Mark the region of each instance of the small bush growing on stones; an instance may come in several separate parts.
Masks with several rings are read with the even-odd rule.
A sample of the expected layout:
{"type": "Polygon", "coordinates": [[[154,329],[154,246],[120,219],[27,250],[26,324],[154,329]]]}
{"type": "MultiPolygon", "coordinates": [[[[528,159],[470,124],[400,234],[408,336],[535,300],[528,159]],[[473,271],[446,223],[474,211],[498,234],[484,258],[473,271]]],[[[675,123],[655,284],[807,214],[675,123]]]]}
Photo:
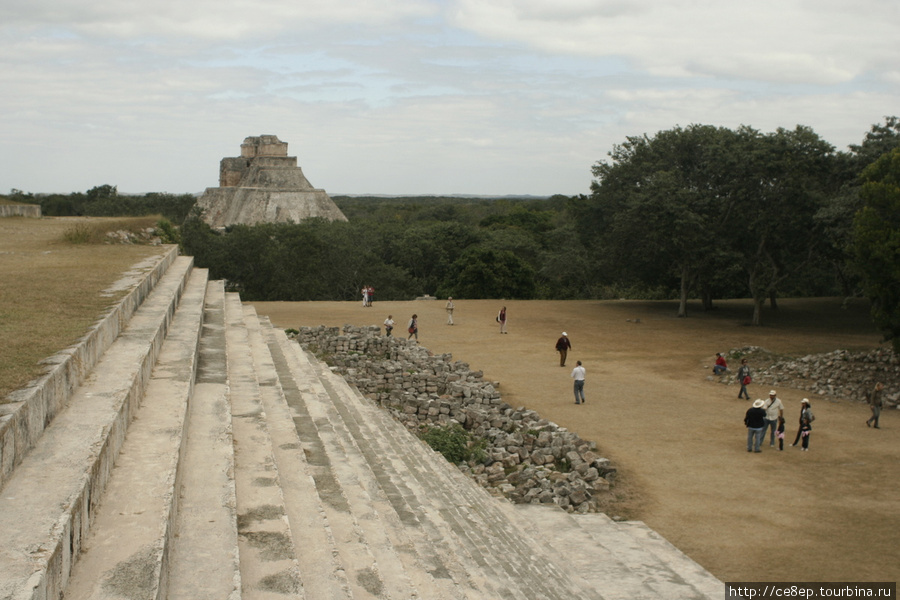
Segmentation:
{"type": "Polygon", "coordinates": [[[422,438],[431,448],[440,453],[450,462],[454,464],[458,464],[467,461],[471,455],[468,445],[468,434],[460,425],[455,424],[448,427],[432,427],[426,430],[422,436],[422,438]]]}
{"type": "Polygon", "coordinates": [[[160,219],[156,225],[156,234],[160,239],[161,243],[166,244],[176,244],[180,243],[180,235],[178,230],[171,222],[166,219],[160,219]]]}

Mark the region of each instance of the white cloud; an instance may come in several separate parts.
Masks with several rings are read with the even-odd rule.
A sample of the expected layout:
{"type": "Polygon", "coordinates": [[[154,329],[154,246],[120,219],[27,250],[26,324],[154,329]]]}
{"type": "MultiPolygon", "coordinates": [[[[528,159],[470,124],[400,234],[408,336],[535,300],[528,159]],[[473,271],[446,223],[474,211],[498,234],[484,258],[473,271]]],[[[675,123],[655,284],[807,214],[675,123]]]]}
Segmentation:
{"type": "Polygon", "coordinates": [[[452,17],[457,25],[486,36],[529,45],[546,51],[591,56],[622,56],[651,73],[662,76],[708,76],[765,81],[829,84],[849,81],[877,65],[887,56],[900,56],[900,37],[896,33],[900,16],[894,0],[872,0],[854,5],[839,2],[813,3],[800,0],[760,0],[754,3],[741,0],[670,0],[666,2],[639,0],[626,4],[596,0],[563,0],[556,18],[547,17],[558,4],[531,0],[459,0],[452,17]]]}
{"type": "Polygon", "coordinates": [[[590,166],[627,137],[697,122],[733,127],[746,123],[764,131],[806,123],[839,148],[859,142],[870,125],[899,112],[900,73],[897,69],[899,9],[881,0],[866,0],[852,7],[840,0],[743,3],[732,2],[554,0],[386,0],[374,3],[339,0],[275,0],[230,2],[153,0],[100,3],[77,0],[8,0],[0,6],[0,127],[5,136],[0,151],[0,190],[73,191],[109,183],[124,191],[195,192],[217,184],[219,159],[237,154],[243,137],[268,133],[287,141],[313,185],[343,193],[583,193],[589,189],[590,166]]]}

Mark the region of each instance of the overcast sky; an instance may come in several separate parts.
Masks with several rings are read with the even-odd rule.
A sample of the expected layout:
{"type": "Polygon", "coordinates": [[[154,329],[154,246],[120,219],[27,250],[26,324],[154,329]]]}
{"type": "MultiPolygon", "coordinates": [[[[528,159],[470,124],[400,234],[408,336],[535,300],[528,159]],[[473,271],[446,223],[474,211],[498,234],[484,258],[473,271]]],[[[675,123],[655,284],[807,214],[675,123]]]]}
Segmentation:
{"type": "Polygon", "coordinates": [[[892,0],[240,0],[2,0],[0,10],[0,191],[72,192],[110,183],[122,193],[160,192],[193,193],[218,185],[219,160],[238,155],[244,137],[273,133],[286,142],[312,184],[333,194],[588,194],[592,167],[627,137],[698,123],[734,128],[744,124],[765,132],[807,124],[839,150],[860,142],[870,126],[900,112],[900,2],[892,0]]]}

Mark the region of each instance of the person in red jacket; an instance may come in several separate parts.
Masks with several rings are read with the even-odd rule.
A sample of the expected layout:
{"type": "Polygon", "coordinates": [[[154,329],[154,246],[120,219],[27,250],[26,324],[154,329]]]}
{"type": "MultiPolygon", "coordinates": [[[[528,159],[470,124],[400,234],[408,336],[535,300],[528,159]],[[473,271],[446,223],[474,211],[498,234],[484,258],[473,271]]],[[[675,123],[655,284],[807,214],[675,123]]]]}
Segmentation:
{"type": "Polygon", "coordinates": [[[725,357],[720,353],[716,353],[716,359],[715,364],[713,368],[713,372],[715,375],[719,375],[727,371],[727,363],[725,357]]]}

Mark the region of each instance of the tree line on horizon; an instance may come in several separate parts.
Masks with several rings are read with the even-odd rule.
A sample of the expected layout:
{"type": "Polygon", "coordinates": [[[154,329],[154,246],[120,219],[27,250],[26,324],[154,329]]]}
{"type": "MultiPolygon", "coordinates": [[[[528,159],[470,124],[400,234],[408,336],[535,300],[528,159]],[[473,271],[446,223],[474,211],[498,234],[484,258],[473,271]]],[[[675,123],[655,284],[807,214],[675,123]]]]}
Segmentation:
{"type": "Polygon", "coordinates": [[[33,197],[18,191],[20,199],[40,202],[45,215],[68,211],[104,216],[142,213],[162,215],[180,227],[182,250],[247,300],[356,300],[362,286],[373,286],[379,300],[407,299],[426,294],[464,298],[553,299],[630,298],[678,300],[678,316],[687,316],[688,299],[700,299],[707,310],[717,299],[752,298],[752,323],[761,325],[765,302],[777,307],[777,296],[867,296],[873,300],[873,318],[889,339],[900,340],[900,118],[887,117],[847,151],[838,151],[810,128],[801,126],[765,133],[745,126],[735,129],[697,124],[628,138],[592,167],[594,179],[588,195],[517,198],[333,196],[349,222],[314,219],[298,224],[236,225],[218,233],[201,221],[192,195],[117,196],[115,187],[103,186],[68,197],[33,197]]]}

